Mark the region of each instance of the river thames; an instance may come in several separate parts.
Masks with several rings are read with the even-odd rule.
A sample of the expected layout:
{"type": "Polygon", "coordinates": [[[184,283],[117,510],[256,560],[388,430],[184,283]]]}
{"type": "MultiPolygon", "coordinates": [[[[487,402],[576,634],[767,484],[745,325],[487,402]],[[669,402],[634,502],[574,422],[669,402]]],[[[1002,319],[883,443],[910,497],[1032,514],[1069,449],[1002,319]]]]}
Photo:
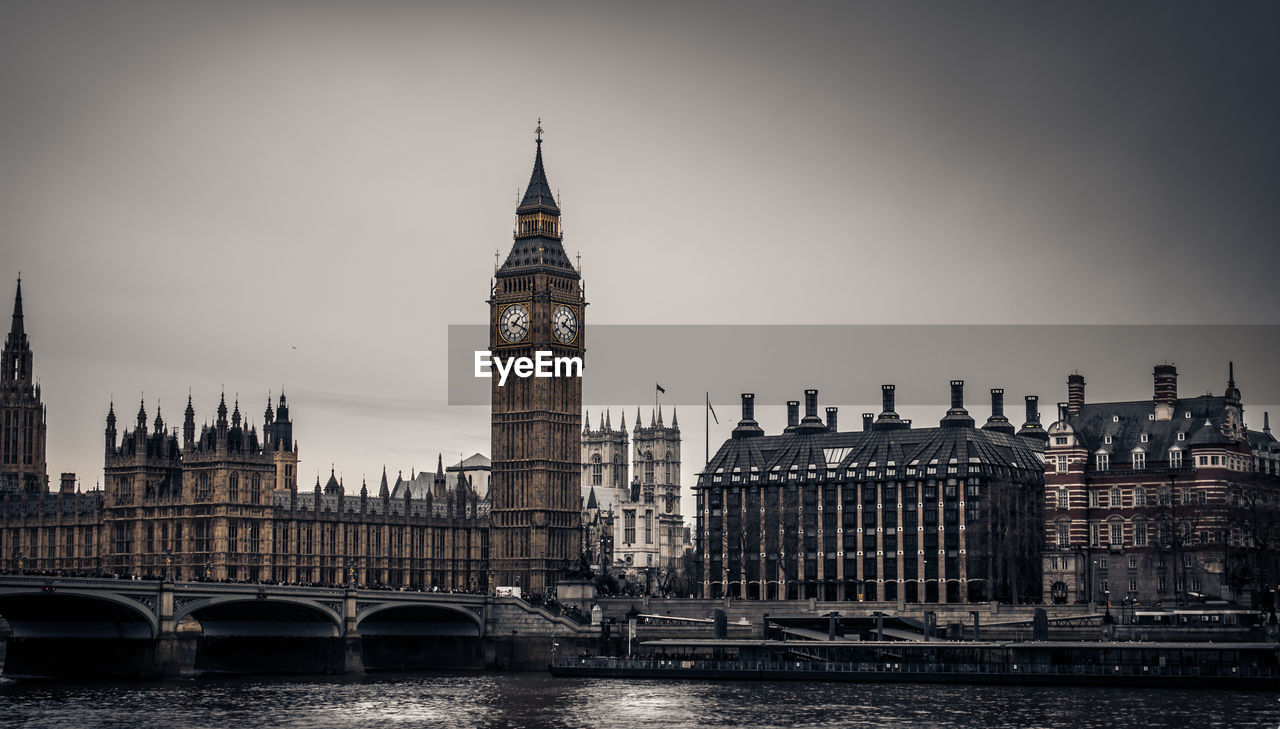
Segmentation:
{"type": "Polygon", "coordinates": [[[128,727],[137,729],[287,727],[318,729],[333,727],[574,727],[844,727],[1017,728],[1058,727],[1085,729],[1108,727],[1280,727],[1280,695],[1274,693],[1167,689],[1137,689],[773,682],[700,682],[601,679],[597,680],[554,679],[546,674],[476,673],[379,674],[355,679],[323,678],[208,677],[173,682],[81,683],[0,679],[0,727],[42,728],[128,727]]]}

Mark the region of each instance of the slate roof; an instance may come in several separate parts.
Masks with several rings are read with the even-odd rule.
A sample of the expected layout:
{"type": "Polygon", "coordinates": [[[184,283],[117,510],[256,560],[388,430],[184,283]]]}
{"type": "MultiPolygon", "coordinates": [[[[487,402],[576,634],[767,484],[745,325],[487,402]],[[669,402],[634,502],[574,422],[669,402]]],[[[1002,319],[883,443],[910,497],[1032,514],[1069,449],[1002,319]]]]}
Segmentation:
{"type": "Polygon", "coordinates": [[[1252,430],[1246,430],[1246,436],[1249,442],[1251,451],[1255,452],[1274,453],[1280,452],[1280,444],[1269,430],[1262,431],[1252,430]]]}
{"type": "MultiPolygon", "coordinates": [[[[981,473],[1028,477],[1042,472],[1042,446],[1040,441],[996,431],[954,426],[916,429],[886,429],[867,431],[806,433],[798,431],[770,436],[739,438],[726,441],[711,459],[699,482],[703,486],[713,483],[730,483],[729,478],[737,468],[744,482],[786,481],[788,474],[811,474],[812,478],[826,479],[829,470],[835,470],[837,478],[866,479],[888,477],[882,470],[891,464],[898,469],[911,466],[948,465],[966,466],[970,476],[975,468],[981,473]],[[777,479],[769,479],[769,473],[778,473],[777,479]]],[[[899,470],[897,477],[906,477],[906,470],[899,470]]]]}
{"type": "Polygon", "coordinates": [[[526,192],[516,212],[528,212],[543,211],[559,215],[560,211],[557,205],[546,177],[541,152],[541,141],[540,138],[537,142],[537,149],[534,166],[526,192]]]}
{"type": "Polygon", "coordinates": [[[1113,460],[1127,461],[1135,448],[1140,448],[1147,453],[1147,464],[1167,460],[1168,449],[1178,446],[1229,444],[1221,429],[1226,417],[1227,397],[1205,395],[1176,400],[1171,420],[1152,420],[1156,405],[1152,400],[1100,403],[1085,403],[1077,415],[1068,419],[1080,442],[1091,454],[1101,450],[1112,454],[1113,460]],[[1177,433],[1184,433],[1184,440],[1178,441],[1177,433]],[[1149,437],[1146,443],[1141,440],[1143,433],[1149,437]],[[1106,436],[1111,436],[1112,442],[1106,444],[1106,436]]]}
{"type": "MultiPolygon", "coordinates": [[[[536,235],[516,238],[507,258],[498,272],[499,277],[527,273],[528,269],[549,268],[565,272],[572,278],[579,276],[564,250],[560,240],[547,236],[536,235]]],[[[544,212],[558,216],[560,211],[549,186],[543,165],[541,150],[541,140],[538,140],[534,166],[526,192],[517,210],[517,214],[544,212]]]]}

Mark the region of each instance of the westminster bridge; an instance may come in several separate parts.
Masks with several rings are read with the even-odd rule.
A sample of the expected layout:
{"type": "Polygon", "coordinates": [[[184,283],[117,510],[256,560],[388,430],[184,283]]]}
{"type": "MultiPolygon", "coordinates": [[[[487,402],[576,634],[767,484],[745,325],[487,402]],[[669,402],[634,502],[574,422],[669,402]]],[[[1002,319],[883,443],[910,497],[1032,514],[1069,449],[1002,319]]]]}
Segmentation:
{"type": "Polygon", "coordinates": [[[599,630],[515,598],[453,593],[258,584],[0,575],[0,616],[11,626],[4,663],[5,674],[55,675],[178,676],[208,671],[238,671],[262,673],[359,673],[367,669],[464,668],[542,669],[554,650],[583,650],[598,640],[599,630]]]}

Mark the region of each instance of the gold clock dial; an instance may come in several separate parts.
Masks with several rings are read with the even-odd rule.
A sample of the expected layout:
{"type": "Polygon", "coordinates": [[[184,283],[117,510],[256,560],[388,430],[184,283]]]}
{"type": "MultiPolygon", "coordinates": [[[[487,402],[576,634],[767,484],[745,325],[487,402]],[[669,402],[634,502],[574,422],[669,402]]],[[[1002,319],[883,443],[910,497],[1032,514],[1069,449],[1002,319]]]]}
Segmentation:
{"type": "Polygon", "coordinates": [[[555,310],[553,314],[553,331],[556,338],[560,343],[567,344],[575,341],[577,333],[577,323],[576,314],[572,308],[561,304],[555,310]]]}
{"type": "Polygon", "coordinates": [[[507,343],[515,343],[525,340],[529,330],[529,313],[523,304],[512,304],[503,310],[499,323],[499,330],[502,337],[507,343]]]}

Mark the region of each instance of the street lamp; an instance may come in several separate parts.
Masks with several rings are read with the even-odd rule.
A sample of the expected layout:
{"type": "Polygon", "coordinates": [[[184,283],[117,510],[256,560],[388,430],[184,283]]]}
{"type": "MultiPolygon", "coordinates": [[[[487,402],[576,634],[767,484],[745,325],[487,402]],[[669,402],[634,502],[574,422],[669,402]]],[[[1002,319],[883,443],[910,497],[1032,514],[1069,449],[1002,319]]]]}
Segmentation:
{"type": "Polygon", "coordinates": [[[165,568],[164,581],[172,581],[171,567],[172,561],[172,549],[166,549],[165,554],[165,568]]]}
{"type": "Polygon", "coordinates": [[[23,574],[24,568],[24,553],[20,550],[16,553],[17,571],[19,575],[23,574]]]}

